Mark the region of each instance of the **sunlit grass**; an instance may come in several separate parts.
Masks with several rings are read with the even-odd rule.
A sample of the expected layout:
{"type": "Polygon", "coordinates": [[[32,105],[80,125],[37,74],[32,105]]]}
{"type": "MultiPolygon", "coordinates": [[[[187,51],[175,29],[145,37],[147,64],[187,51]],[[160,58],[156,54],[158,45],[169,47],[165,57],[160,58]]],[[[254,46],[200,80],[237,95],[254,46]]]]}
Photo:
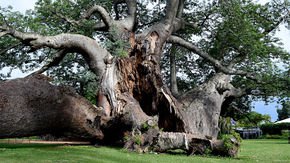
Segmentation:
{"type": "Polygon", "coordinates": [[[121,149],[108,147],[80,146],[66,146],[54,145],[32,144],[8,144],[4,143],[0,144],[0,162],[6,162],[10,163],[17,162],[41,162],[45,163],[64,162],[109,162],[124,162],[128,163],[135,162],[142,163],[155,162],[160,163],[197,162],[222,162],[220,163],[229,162],[290,162],[290,144],[288,144],[287,140],[245,140],[242,144],[241,152],[237,158],[228,158],[212,156],[189,156],[177,154],[176,155],[162,154],[145,154],[131,153],[121,149]]]}

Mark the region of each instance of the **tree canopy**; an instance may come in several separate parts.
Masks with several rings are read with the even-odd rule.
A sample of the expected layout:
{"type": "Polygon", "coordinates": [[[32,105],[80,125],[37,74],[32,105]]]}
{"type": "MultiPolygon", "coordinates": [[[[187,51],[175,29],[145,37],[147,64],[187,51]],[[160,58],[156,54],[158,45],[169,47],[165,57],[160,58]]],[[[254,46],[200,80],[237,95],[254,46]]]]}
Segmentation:
{"type": "MultiPolygon", "coordinates": [[[[265,87],[265,81],[273,80],[277,80],[285,86],[280,79],[285,78],[279,71],[278,64],[276,62],[288,64],[288,53],[279,46],[279,39],[274,36],[276,30],[279,30],[279,25],[287,25],[289,12],[289,1],[272,1],[263,5],[252,2],[248,0],[244,1],[219,1],[205,2],[193,0],[184,2],[184,10],[181,15],[184,22],[184,27],[182,31],[178,31],[175,35],[185,39],[179,40],[173,36],[167,42],[173,42],[178,41],[178,44],[190,51],[181,52],[177,60],[179,78],[188,83],[196,82],[186,87],[194,87],[194,85],[203,82],[209,76],[216,72],[220,71],[235,75],[237,74],[249,78],[253,78],[264,82],[261,89],[261,84],[247,80],[243,80],[238,76],[234,77],[239,79],[238,85],[245,85],[253,89],[258,89],[263,92],[270,91],[272,94],[274,89],[282,90],[276,87],[280,84],[267,83],[267,87],[265,87]],[[190,46],[184,41],[189,41],[190,46]]],[[[39,0],[35,6],[35,10],[27,11],[25,16],[18,12],[13,12],[11,8],[1,8],[1,22],[18,30],[24,32],[34,32],[44,35],[54,35],[62,33],[76,33],[91,37],[100,39],[101,44],[109,49],[114,47],[111,53],[117,52],[121,55],[124,42],[120,41],[113,41],[110,35],[114,35],[114,28],[116,23],[122,22],[129,12],[124,4],[115,5],[114,1],[73,1],[67,0],[61,1],[39,0]],[[103,14],[109,14],[114,20],[112,26],[109,30],[105,29],[102,19],[103,14]],[[94,4],[98,4],[100,8],[95,10],[107,11],[109,13],[100,13],[100,16],[92,14],[94,4]]],[[[48,62],[51,58],[55,56],[56,51],[47,48],[39,50],[34,48],[29,47],[10,37],[1,37],[1,68],[5,67],[18,68],[24,71],[32,71],[48,62]]],[[[49,74],[59,78],[62,82],[67,81],[79,80],[77,73],[84,74],[81,76],[86,76],[87,72],[87,67],[82,58],[78,55],[67,55],[60,65],[48,70],[49,74]]],[[[164,14],[166,1],[137,1],[137,10],[138,20],[135,27],[139,31],[143,30],[150,25],[161,19],[164,14]]],[[[179,46],[178,51],[183,50],[179,46]]],[[[0,76],[5,77],[4,73],[0,76]]]]}

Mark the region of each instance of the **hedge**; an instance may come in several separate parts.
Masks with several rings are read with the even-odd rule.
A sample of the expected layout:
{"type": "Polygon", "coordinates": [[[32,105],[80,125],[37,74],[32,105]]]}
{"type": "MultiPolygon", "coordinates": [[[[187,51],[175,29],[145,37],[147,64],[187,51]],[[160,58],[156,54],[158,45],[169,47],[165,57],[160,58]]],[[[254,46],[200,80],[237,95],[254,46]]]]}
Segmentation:
{"type": "Polygon", "coordinates": [[[290,123],[280,123],[276,124],[270,123],[268,124],[262,124],[260,127],[261,131],[262,129],[263,135],[282,135],[282,130],[290,130],[290,123]]]}

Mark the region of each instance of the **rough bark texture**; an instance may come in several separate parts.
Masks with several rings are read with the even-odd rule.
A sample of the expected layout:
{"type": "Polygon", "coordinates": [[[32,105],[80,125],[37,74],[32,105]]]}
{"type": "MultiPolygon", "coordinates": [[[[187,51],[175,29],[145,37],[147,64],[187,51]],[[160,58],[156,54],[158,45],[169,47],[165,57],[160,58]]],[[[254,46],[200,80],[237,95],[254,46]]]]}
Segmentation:
{"type": "Polygon", "coordinates": [[[102,133],[99,129],[99,116],[98,109],[83,98],[79,96],[73,91],[66,87],[59,87],[51,85],[42,75],[37,75],[19,79],[4,81],[0,83],[0,138],[19,137],[48,134],[58,135],[59,136],[64,135],[75,138],[88,139],[99,139],[103,137],[102,133]]]}
{"type": "MultiPolygon", "coordinates": [[[[181,146],[179,141],[167,141],[164,143],[170,147],[161,147],[158,151],[166,151],[174,147],[185,149],[190,153],[205,153],[206,146],[210,146],[210,150],[214,151],[215,148],[220,153],[231,153],[224,149],[222,145],[218,148],[214,146],[217,141],[217,136],[219,131],[218,122],[223,101],[228,97],[234,93],[234,89],[230,82],[230,76],[222,73],[218,73],[212,78],[204,84],[189,92],[183,95],[178,99],[174,98],[167,87],[163,84],[158,62],[158,55],[155,55],[155,49],[150,49],[156,47],[152,43],[156,35],[151,33],[147,36],[149,47],[146,47],[146,41],[136,41],[141,43],[135,45],[128,58],[112,60],[105,71],[102,81],[102,87],[99,96],[98,107],[107,109],[107,121],[101,124],[109,131],[116,133],[116,126],[123,126],[115,136],[120,135],[125,135],[129,131],[136,130],[141,130],[143,125],[149,122],[156,122],[151,127],[156,125],[164,131],[190,135],[191,150],[187,147],[181,146]],[[107,125],[115,121],[115,125],[107,125]],[[227,152],[220,152],[223,150],[227,152]]],[[[171,139],[170,136],[175,134],[164,134],[161,139],[171,139]]],[[[128,141],[132,143],[126,143],[126,149],[135,145],[132,141],[128,141]]],[[[146,146],[140,147],[141,151],[146,151],[146,146]]],[[[143,133],[138,134],[143,138],[143,133]]]]}
{"type": "Polygon", "coordinates": [[[227,156],[236,156],[238,149],[239,145],[240,145],[234,137],[233,137],[229,143],[229,147],[225,147],[225,145],[223,141],[219,140],[210,140],[204,137],[200,137],[196,135],[189,134],[183,133],[176,133],[160,132],[156,138],[155,139],[153,144],[154,148],[155,151],[162,152],[170,150],[178,149],[182,149],[188,153],[190,155],[196,154],[213,153],[220,155],[227,156]]]}
{"type": "Polygon", "coordinates": [[[198,133],[210,138],[216,139],[219,131],[218,125],[219,115],[220,117],[221,107],[223,102],[227,96],[227,92],[230,89],[229,84],[229,76],[219,73],[212,77],[209,81],[193,90],[181,96],[180,100],[182,104],[182,113],[184,121],[186,124],[186,131],[190,133],[198,133]]]}
{"type": "MultiPolygon", "coordinates": [[[[171,35],[184,27],[184,22],[182,18],[184,0],[167,0],[164,18],[145,30],[135,35],[137,2],[129,0],[114,0],[114,6],[116,18],[112,18],[106,9],[97,5],[82,14],[82,18],[88,19],[97,12],[102,21],[96,24],[96,29],[108,32],[108,38],[112,41],[122,40],[130,43],[130,50],[126,47],[122,50],[128,50],[128,57],[123,58],[113,57],[109,52],[98,45],[96,41],[88,37],[76,34],[61,34],[54,36],[44,36],[36,34],[24,33],[5,25],[0,27],[3,36],[8,35],[21,41],[26,45],[36,49],[47,47],[59,50],[59,56],[56,56],[56,60],[38,72],[42,72],[60,62],[58,58],[63,58],[66,53],[73,52],[81,53],[91,70],[101,78],[99,91],[97,97],[97,108],[92,106],[85,100],[64,88],[52,86],[47,82],[34,77],[2,82],[0,86],[0,137],[14,137],[34,135],[49,133],[62,133],[66,132],[79,137],[100,138],[104,135],[103,141],[109,143],[121,141],[126,133],[131,132],[134,137],[139,136],[144,138],[139,144],[147,147],[153,145],[152,141],[154,137],[159,138],[159,150],[164,151],[174,148],[186,149],[190,153],[205,153],[205,149],[211,146],[211,151],[225,151],[228,155],[237,154],[223,147],[222,143],[215,143],[219,132],[218,121],[222,105],[226,98],[241,93],[230,84],[230,76],[223,73],[245,75],[250,78],[252,76],[240,71],[230,70],[219,61],[202,51],[192,44],[178,37],[171,35]],[[163,48],[167,41],[180,45],[201,56],[214,65],[221,73],[217,73],[212,79],[176,99],[163,82],[159,65],[163,48]],[[126,18],[120,19],[117,5],[126,3],[128,9],[126,18]],[[168,133],[159,133],[154,130],[142,131],[145,125],[151,128],[159,128],[168,133]],[[115,35],[109,32],[114,31],[115,35]]],[[[74,25],[79,25],[82,21],[71,21],[63,17],[74,25]]],[[[128,147],[135,144],[126,143],[128,147]]]]}
{"type": "Polygon", "coordinates": [[[176,46],[174,45],[172,45],[170,52],[170,89],[173,95],[176,97],[179,95],[178,90],[177,82],[176,67],[176,46]]]}

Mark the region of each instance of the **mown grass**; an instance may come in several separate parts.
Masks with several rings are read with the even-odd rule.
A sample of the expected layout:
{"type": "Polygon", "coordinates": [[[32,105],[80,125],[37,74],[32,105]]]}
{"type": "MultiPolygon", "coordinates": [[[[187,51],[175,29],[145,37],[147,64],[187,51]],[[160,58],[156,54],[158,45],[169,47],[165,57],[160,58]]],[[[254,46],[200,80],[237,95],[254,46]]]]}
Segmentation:
{"type": "Polygon", "coordinates": [[[141,154],[128,152],[124,150],[116,148],[104,147],[82,146],[62,146],[58,145],[24,144],[10,144],[0,143],[0,161],[5,163],[24,162],[57,163],[70,162],[68,163],[85,162],[101,162],[108,163],[112,162],[137,163],[146,163],[151,162],[164,163],[195,162],[214,162],[212,163],[221,162],[221,163],[232,162],[290,162],[290,144],[288,144],[287,140],[244,140],[242,144],[242,148],[238,157],[236,158],[230,158],[211,156],[187,156],[179,154],[172,155],[166,154],[141,154]]]}

